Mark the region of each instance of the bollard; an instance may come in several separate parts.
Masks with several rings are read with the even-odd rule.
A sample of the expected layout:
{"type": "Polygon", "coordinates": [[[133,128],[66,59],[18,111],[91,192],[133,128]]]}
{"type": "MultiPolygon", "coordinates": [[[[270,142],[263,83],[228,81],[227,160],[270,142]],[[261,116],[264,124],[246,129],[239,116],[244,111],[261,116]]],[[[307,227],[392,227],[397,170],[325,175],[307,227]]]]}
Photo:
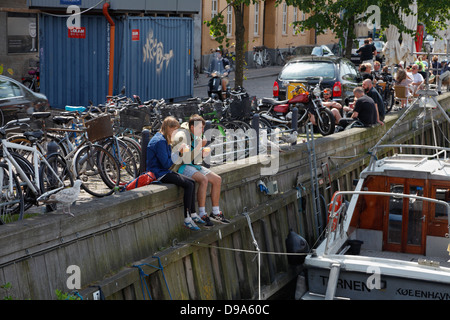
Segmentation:
{"type": "Polygon", "coordinates": [[[141,134],[141,153],[139,169],[139,175],[145,172],[146,170],[146,165],[147,147],[150,140],[150,132],[148,129],[144,129],[141,134]]]}
{"type": "Polygon", "coordinates": [[[260,140],[259,133],[259,128],[260,130],[259,123],[259,114],[257,114],[255,113],[252,118],[252,123],[251,121],[252,129],[256,130],[255,131],[256,137],[256,155],[259,155],[259,138],[260,140]]]}
{"type": "MultiPolygon", "coordinates": [[[[292,113],[291,126],[292,132],[293,134],[297,132],[298,132],[298,109],[299,108],[295,107],[292,109],[292,113]]],[[[296,141],[292,143],[292,145],[296,145],[297,143],[297,139],[296,141]]]]}
{"type": "MultiPolygon", "coordinates": [[[[210,119],[205,122],[204,133],[206,132],[207,133],[205,136],[207,139],[206,145],[204,146],[208,146],[211,142],[211,134],[208,134],[209,131],[212,127],[210,119]]],[[[211,156],[211,152],[209,155],[204,158],[202,162],[203,162],[202,165],[207,168],[210,168],[211,156]]]]}

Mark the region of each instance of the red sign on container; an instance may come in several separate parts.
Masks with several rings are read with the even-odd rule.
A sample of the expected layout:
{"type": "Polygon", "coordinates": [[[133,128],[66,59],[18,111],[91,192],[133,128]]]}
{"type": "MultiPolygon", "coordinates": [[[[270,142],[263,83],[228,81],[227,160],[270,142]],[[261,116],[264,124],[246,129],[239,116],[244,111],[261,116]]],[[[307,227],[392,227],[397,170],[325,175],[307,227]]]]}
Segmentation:
{"type": "Polygon", "coordinates": [[[132,29],[132,41],[139,41],[140,39],[140,30],[138,29],[132,29]]]}
{"type": "Polygon", "coordinates": [[[86,37],[86,28],[84,27],[70,27],[72,28],[68,28],[68,37],[70,38],[85,39],[86,37]]]}

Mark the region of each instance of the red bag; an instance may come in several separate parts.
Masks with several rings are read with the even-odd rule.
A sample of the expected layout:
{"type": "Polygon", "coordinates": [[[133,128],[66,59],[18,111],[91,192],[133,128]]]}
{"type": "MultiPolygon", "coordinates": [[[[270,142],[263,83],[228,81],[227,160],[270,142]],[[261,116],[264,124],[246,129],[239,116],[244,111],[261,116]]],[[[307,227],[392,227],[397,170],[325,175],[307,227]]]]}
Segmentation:
{"type": "Polygon", "coordinates": [[[151,172],[146,172],[142,174],[141,175],[130,182],[125,186],[125,190],[130,190],[144,186],[145,186],[157,180],[155,175],[151,172]]]}

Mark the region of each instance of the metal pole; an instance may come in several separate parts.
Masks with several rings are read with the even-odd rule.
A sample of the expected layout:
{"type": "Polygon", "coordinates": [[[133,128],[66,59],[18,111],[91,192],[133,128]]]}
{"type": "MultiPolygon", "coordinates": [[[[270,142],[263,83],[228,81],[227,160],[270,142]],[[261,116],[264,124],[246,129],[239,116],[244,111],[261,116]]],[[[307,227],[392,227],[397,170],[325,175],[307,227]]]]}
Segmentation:
{"type": "MultiPolygon", "coordinates": [[[[298,131],[298,108],[296,107],[295,106],[292,110],[292,115],[291,124],[292,134],[296,134],[298,131]]],[[[297,139],[296,141],[292,143],[292,145],[296,145],[297,143],[297,139]]]]}
{"type": "Polygon", "coordinates": [[[256,154],[259,155],[259,139],[260,141],[259,132],[259,114],[257,114],[255,113],[252,118],[252,123],[251,121],[252,129],[256,130],[255,131],[256,137],[256,150],[257,150],[256,154]]]}
{"type": "Polygon", "coordinates": [[[147,147],[150,140],[150,132],[148,129],[144,129],[141,134],[141,149],[140,168],[140,174],[144,173],[146,170],[146,165],[147,147]]]}

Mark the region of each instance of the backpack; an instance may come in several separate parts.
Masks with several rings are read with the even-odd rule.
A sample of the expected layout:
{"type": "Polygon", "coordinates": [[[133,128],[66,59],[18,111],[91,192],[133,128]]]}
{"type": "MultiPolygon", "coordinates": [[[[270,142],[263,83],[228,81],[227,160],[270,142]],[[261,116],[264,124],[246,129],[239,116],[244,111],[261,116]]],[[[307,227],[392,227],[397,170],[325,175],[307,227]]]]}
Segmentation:
{"type": "Polygon", "coordinates": [[[145,172],[130,182],[126,184],[125,189],[126,191],[130,190],[144,186],[148,185],[153,182],[157,180],[155,174],[149,171],[145,172]]]}

